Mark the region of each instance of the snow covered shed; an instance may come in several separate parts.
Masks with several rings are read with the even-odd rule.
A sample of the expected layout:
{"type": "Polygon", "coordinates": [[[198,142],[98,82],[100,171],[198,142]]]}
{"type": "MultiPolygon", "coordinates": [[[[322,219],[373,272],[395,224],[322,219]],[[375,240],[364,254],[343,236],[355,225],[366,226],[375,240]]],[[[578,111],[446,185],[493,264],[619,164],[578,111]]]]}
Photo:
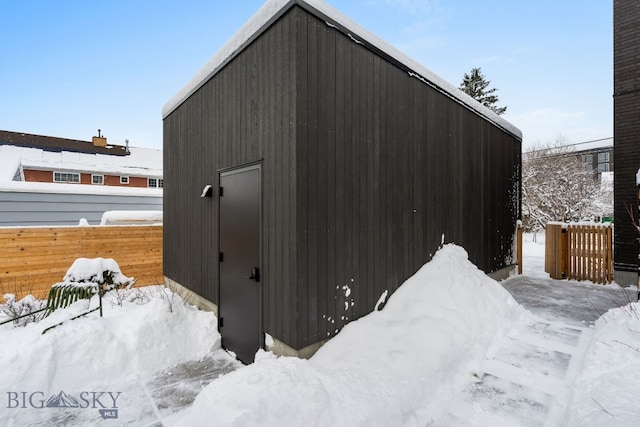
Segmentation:
{"type": "Polygon", "coordinates": [[[336,334],[345,324],[372,311],[385,291],[391,292],[429,260],[443,240],[465,246],[472,261],[487,273],[507,270],[513,262],[514,233],[519,216],[521,131],[319,0],[269,0],[163,109],[164,156],[164,273],[167,282],[218,311],[223,344],[246,362],[252,361],[256,350],[263,345],[281,354],[310,355],[325,340],[336,334]]]}

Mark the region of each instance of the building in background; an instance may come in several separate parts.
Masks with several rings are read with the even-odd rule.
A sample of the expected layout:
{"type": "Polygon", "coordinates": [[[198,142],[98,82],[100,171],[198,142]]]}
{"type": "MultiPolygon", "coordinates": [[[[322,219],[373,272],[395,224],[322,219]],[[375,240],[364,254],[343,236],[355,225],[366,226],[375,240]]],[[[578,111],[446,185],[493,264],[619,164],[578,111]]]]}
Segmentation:
{"type": "Polygon", "coordinates": [[[99,225],[104,211],[155,211],[162,210],[163,187],[162,150],[108,144],[106,138],[100,135],[89,141],[84,141],[0,130],[0,226],[57,226],[78,225],[81,219],[86,219],[90,225],[99,225]]]}
{"type": "Polygon", "coordinates": [[[13,181],[60,183],[153,188],[163,188],[162,163],[162,150],[108,144],[106,137],[99,135],[93,137],[91,141],[85,141],[7,131],[0,131],[0,174],[9,175],[13,181]]]}
{"type": "Polygon", "coordinates": [[[575,152],[584,163],[586,169],[594,172],[594,178],[599,178],[603,173],[614,172],[614,160],[613,137],[605,139],[570,145],[575,151],[575,152]]]}
{"type": "Polygon", "coordinates": [[[619,285],[638,285],[638,230],[635,225],[639,223],[638,216],[638,199],[637,174],[640,164],[640,60],[640,0],[614,0],[614,63],[614,86],[613,91],[614,113],[614,155],[616,160],[614,186],[614,219],[615,223],[614,240],[614,278],[619,285]]]}

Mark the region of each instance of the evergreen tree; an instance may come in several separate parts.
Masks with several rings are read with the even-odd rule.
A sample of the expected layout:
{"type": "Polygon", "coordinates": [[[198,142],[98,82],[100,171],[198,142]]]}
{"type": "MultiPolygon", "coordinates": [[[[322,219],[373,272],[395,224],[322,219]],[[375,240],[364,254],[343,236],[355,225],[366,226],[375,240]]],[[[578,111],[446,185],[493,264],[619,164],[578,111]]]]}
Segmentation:
{"type": "Polygon", "coordinates": [[[493,88],[487,89],[490,83],[482,73],[480,68],[473,68],[470,74],[465,74],[459,89],[466,93],[499,115],[504,113],[508,107],[498,107],[495,105],[498,101],[498,96],[494,94],[497,89],[493,88]]]}

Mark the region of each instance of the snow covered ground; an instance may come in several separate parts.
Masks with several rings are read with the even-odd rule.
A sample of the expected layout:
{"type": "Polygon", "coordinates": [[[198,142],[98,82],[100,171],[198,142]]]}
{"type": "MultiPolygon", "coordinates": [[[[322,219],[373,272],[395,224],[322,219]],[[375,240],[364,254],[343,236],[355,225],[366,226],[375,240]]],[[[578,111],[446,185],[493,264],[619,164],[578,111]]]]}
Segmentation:
{"type": "Polygon", "coordinates": [[[178,295],[157,287],[110,293],[105,304],[105,318],[93,315],[66,322],[43,335],[42,330],[86,310],[88,302],[78,302],[40,322],[23,327],[0,325],[0,425],[186,425],[281,426],[285,425],[448,426],[636,426],[640,421],[640,306],[635,302],[596,318],[609,307],[620,305],[631,294],[617,287],[551,280],[543,271],[544,243],[541,234],[535,243],[529,234],[525,242],[524,276],[508,278],[502,285],[488,278],[467,260],[465,250],[449,244],[390,297],[384,308],[348,325],[310,360],[279,357],[260,351],[253,366],[242,366],[221,349],[214,316],[184,304],[178,295]]]}

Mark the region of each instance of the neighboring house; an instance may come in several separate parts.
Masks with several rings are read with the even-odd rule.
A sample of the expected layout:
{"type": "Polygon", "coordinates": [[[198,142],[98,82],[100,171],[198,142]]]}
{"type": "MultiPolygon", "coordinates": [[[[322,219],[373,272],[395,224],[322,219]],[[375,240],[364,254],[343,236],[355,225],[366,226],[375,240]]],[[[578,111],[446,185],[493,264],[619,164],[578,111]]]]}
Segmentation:
{"type": "Polygon", "coordinates": [[[614,92],[613,96],[614,108],[614,155],[616,159],[614,187],[614,278],[619,285],[638,285],[638,230],[633,223],[638,224],[638,191],[636,177],[640,164],[640,60],[640,0],[614,0],[614,92]]]}
{"type": "Polygon", "coordinates": [[[533,155],[542,154],[551,156],[562,155],[575,155],[584,165],[585,169],[594,173],[594,178],[599,180],[602,173],[614,171],[613,152],[613,138],[607,138],[605,139],[564,145],[556,147],[546,148],[539,149],[523,153],[523,162],[527,162],[529,156],[533,155]]]}
{"type": "Polygon", "coordinates": [[[162,163],[162,151],[151,149],[107,144],[107,138],[101,136],[93,137],[91,141],[85,141],[7,131],[0,131],[0,163],[8,167],[0,173],[12,173],[12,180],[18,181],[80,184],[153,188],[163,188],[162,163]]]}
{"type": "Polygon", "coordinates": [[[612,138],[586,143],[581,143],[573,145],[575,152],[584,163],[586,169],[594,172],[594,177],[599,178],[602,173],[610,172],[614,172],[614,163],[613,140],[612,138]]]}
{"type": "Polygon", "coordinates": [[[104,212],[117,210],[134,211],[153,211],[162,210],[162,193],[163,179],[161,150],[112,145],[108,145],[105,137],[94,137],[92,141],[82,141],[14,132],[0,131],[0,226],[59,226],[78,225],[82,217],[92,225],[98,225],[104,212]]]}
{"type": "Polygon", "coordinates": [[[319,0],[269,0],[163,110],[164,142],[164,272],[167,284],[176,287],[202,305],[218,311],[223,345],[248,363],[262,345],[279,354],[308,356],[349,322],[367,314],[434,255],[443,242],[454,242],[466,248],[472,261],[486,272],[504,276],[513,269],[515,224],[520,217],[520,191],[521,131],[499,116],[319,0]]]}

